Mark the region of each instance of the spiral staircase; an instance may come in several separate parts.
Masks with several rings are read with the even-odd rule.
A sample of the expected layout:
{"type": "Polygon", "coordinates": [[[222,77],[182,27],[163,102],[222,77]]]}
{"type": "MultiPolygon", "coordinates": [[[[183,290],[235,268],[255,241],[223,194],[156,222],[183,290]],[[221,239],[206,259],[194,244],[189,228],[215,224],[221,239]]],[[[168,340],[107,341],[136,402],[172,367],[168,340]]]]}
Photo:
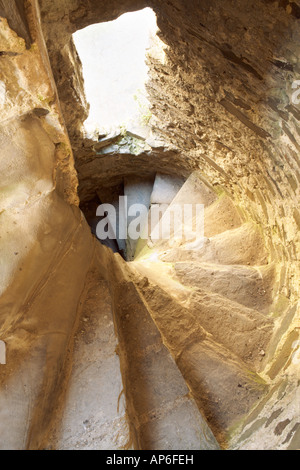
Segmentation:
{"type": "MultiPolygon", "coordinates": [[[[204,205],[205,222],[204,243],[198,246],[184,241],[179,243],[175,239],[155,241],[150,239],[136,242],[134,259],[128,262],[95,240],[95,255],[82,300],[81,318],[76,335],[68,393],[55,446],[62,449],[74,448],[121,449],[193,449],[210,450],[230,448],[233,437],[243,419],[268,392],[268,384],[260,374],[273,330],[273,321],[269,313],[272,304],[276,270],[269,262],[262,234],[258,226],[246,219],[243,213],[226,194],[217,192],[201,180],[198,173],[194,173],[182,184],[174,183],[177,192],[166,210],[171,210],[174,204],[200,203],[204,205]]],[[[141,199],[142,184],[136,192],[137,199],[141,199]]],[[[151,214],[151,198],[151,194],[148,198],[151,214]]]]}

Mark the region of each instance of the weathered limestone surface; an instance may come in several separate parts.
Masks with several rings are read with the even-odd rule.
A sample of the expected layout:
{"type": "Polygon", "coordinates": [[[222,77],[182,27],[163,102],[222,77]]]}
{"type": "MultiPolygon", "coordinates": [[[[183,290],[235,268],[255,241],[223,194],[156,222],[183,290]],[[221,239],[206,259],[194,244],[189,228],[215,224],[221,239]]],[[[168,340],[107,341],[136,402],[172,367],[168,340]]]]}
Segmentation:
{"type": "Polygon", "coordinates": [[[56,442],[52,442],[53,448],[67,450],[77,449],[90,450],[122,449],[128,447],[130,438],[126,414],[126,404],[123,389],[120,363],[117,353],[118,340],[115,334],[112,301],[108,284],[103,278],[100,266],[96,258],[88,273],[84,292],[81,301],[80,319],[75,336],[72,360],[72,368],[62,413],[57,430],[56,442]]]}
{"type": "Polygon", "coordinates": [[[105,273],[108,280],[113,298],[115,324],[119,340],[118,352],[120,359],[127,410],[130,427],[131,444],[136,449],[151,450],[218,450],[219,446],[205,418],[199,410],[186,382],[177,367],[145,303],[132,279],[132,271],[119,256],[113,256],[110,251],[101,247],[97,254],[99,264],[105,273]]]}
{"type": "Polygon", "coordinates": [[[247,449],[263,448],[268,449],[290,449],[299,447],[297,419],[299,415],[298,389],[296,368],[299,363],[299,323],[296,317],[297,304],[289,306],[286,317],[277,309],[282,300],[278,288],[282,267],[280,263],[269,263],[265,245],[259,226],[245,220],[242,213],[222,194],[217,198],[197,177],[197,173],[193,173],[180,190],[169,209],[178,201],[183,205],[189,201],[206,203],[205,213],[208,223],[206,236],[199,246],[178,238],[178,233],[165,242],[148,243],[148,247],[144,247],[131,265],[138,271],[134,279],[165,341],[176,360],[178,366],[215,434],[224,448],[247,449]],[[284,385],[289,388],[289,403],[284,394],[274,393],[284,385]],[[286,406],[288,417],[283,421],[274,421],[286,406]],[[281,344],[276,355],[272,357],[278,346],[278,339],[281,344]],[[269,431],[274,433],[276,437],[270,439],[269,431]],[[219,224],[214,232],[214,222],[219,224]],[[247,418],[242,417],[253,410],[247,418]],[[258,436],[263,436],[261,442],[258,436]]]}
{"type": "MultiPolygon", "coordinates": [[[[134,178],[126,178],[124,182],[124,194],[127,198],[128,209],[129,208],[135,205],[133,204],[138,204],[142,206],[147,209],[147,212],[142,211],[139,216],[140,217],[141,231],[142,233],[144,230],[144,228],[147,223],[148,214],[148,210],[150,207],[151,194],[153,188],[154,178],[141,181],[140,179],[134,178]]],[[[130,232],[130,225],[133,223],[135,227],[136,222],[134,222],[135,218],[133,215],[129,216],[127,221],[128,231],[128,236],[126,244],[126,256],[129,261],[134,259],[134,257],[138,241],[138,239],[132,239],[130,232]]]]}
{"type": "Polygon", "coordinates": [[[170,204],[174,199],[181,188],[184,182],[183,178],[177,178],[164,175],[157,174],[154,182],[153,189],[151,196],[151,204],[170,204]]]}
{"type": "Polygon", "coordinates": [[[6,343],[7,365],[1,366],[0,379],[1,449],[43,448],[45,435],[51,426],[53,411],[62,389],[65,360],[77,314],[78,302],[93,251],[93,245],[86,222],[77,207],[77,182],[72,153],[60,109],[52,73],[40,27],[38,6],[35,1],[26,2],[26,17],[22,2],[0,2],[0,63],[1,115],[0,130],[1,152],[0,162],[1,172],[0,232],[1,246],[0,339],[6,343]]]}
{"type": "MultiPolygon", "coordinates": [[[[41,449],[58,442],[61,412],[74,391],[74,377],[82,344],[73,345],[82,293],[94,254],[95,242],[80,210],[77,189],[83,203],[91,200],[100,192],[122,184],[125,177],[146,177],[157,172],[186,178],[196,170],[213,195],[207,204],[209,246],[202,250],[170,251],[162,261],[174,264],[179,276],[194,287],[210,264],[218,265],[213,294],[195,291],[184,306],[181,301],[188,287],[175,289],[173,282],[154,287],[139,277],[134,284],[122,262],[110,254],[107,263],[98,255],[105,279],[111,282],[112,307],[120,345],[120,361],[132,441],[136,447],[175,446],[168,438],[175,422],[185,427],[184,415],[196,419],[183,445],[217,447],[205,420],[187,391],[186,382],[195,395],[204,378],[198,375],[201,361],[214,393],[201,395],[204,402],[216,402],[222,359],[229,359],[221,346],[216,346],[203,330],[212,302],[226,317],[226,347],[230,346],[230,312],[240,326],[246,311],[254,325],[258,317],[258,340],[249,346],[264,383],[257,382],[255,374],[249,378],[243,364],[233,358],[227,365],[226,393],[231,396],[232,387],[243,389],[236,414],[242,419],[225,439],[235,449],[299,449],[299,314],[299,193],[300,109],[293,98],[295,81],[299,80],[300,6],[298,0],[203,0],[195,2],[146,0],[107,1],[55,0],[0,1],[0,139],[1,147],[0,242],[0,339],[7,345],[7,365],[0,365],[0,447],[4,449],[41,449]],[[71,38],[73,32],[95,22],[112,20],[121,14],[151,5],[158,16],[159,36],[166,45],[164,62],[149,55],[150,76],[149,91],[152,104],[152,130],[157,140],[152,145],[137,142],[133,152],[126,152],[121,144],[103,149],[81,135],[81,125],[88,113],[80,61],[71,38]],[[249,300],[253,301],[252,291],[259,281],[252,271],[265,264],[260,276],[271,276],[269,318],[265,320],[267,301],[253,321],[252,304],[236,308],[234,297],[224,306],[220,299],[224,292],[222,265],[227,265],[226,279],[239,283],[247,267],[239,268],[240,263],[249,266],[249,300]],[[135,361],[143,372],[152,364],[142,386],[157,379],[155,359],[173,367],[168,383],[158,382],[158,395],[152,395],[153,402],[138,401],[137,389],[133,388],[135,361]],[[137,308],[139,325],[150,324],[156,340],[148,351],[142,347],[140,357],[130,346],[126,307],[137,308]],[[169,328],[170,305],[175,307],[171,314],[181,316],[184,331],[169,328]],[[175,365],[161,340],[161,333],[174,357],[179,346],[183,347],[175,365]],[[193,263],[194,270],[177,271],[186,261],[193,263]],[[185,343],[195,331],[202,343],[185,343]],[[174,289],[175,299],[163,290],[174,289]],[[165,396],[159,391],[171,384],[165,396]],[[259,404],[245,417],[258,398],[259,404]],[[153,419],[152,411],[159,412],[159,419],[153,419]],[[199,323],[192,329],[197,312],[199,323]],[[257,351],[259,343],[265,350],[257,351]]],[[[217,403],[212,411],[221,416],[224,427],[231,425],[232,416],[217,403]]],[[[220,331],[211,329],[208,333],[220,342],[220,331]]],[[[67,421],[74,424],[72,411],[66,406],[67,421]]],[[[85,436],[78,429],[78,442],[84,447],[85,436]]],[[[102,424],[114,422],[115,403],[112,413],[102,424]]],[[[115,447],[127,440],[126,428],[115,447]]],[[[148,341],[141,326],[138,339],[148,341]]],[[[124,408],[116,419],[123,422],[124,408]]],[[[199,399],[198,408],[205,409],[205,403],[199,399]]],[[[247,345],[243,360],[249,362],[247,345]]],[[[65,428],[65,447],[70,442],[65,428]]],[[[102,284],[104,296],[108,286],[102,284]]],[[[95,329],[101,334],[100,322],[95,329]]]]}

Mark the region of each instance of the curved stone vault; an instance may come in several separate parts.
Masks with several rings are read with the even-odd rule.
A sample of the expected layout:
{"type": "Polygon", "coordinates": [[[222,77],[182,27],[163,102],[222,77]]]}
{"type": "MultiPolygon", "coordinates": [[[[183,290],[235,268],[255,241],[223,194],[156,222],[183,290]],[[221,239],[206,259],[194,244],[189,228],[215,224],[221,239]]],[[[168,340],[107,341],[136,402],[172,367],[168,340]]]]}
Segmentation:
{"type": "Polygon", "coordinates": [[[300,5],[298,0],[164,0],[64,0],[0,0],[0,140],[1,144],[0,237],[0,340],[6,344],[6,364],[0,359],[0,449],[6,449],[300,449],[299,331],[300,127],[300,81],[300,5]],[[81,127],[88,114],[81,64],[71,34],[91,24],[110,21],[124,13],[150,7],[156,12],[161,42],[165,43],[165,62],[150,54],[148,91],[151,103],[151,140],[132,134],[87,138],[81,127]],[[164,243],[147,243],[133,250],[130,264],[97,241],[88,225],[99,202],[113,202],[137,181],[141,188],[150,183],[149,205],[163,202],[153,189],[164,180],[174,183],[167,205],[199,202],[205,206],[205,245],[196,249],[172,240],[164,243]]]}

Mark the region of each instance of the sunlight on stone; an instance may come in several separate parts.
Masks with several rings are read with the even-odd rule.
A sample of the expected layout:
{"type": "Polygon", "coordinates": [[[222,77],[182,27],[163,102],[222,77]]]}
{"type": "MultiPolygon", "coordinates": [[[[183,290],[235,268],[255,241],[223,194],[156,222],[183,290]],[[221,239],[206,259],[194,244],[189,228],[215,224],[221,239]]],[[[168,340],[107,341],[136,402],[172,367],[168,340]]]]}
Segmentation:
{"type": "Polygon", "coordinates": [[[96,24],[76,32],[73,36],[75,44],[82,62],[87,100],[90,104],[90,114],[84,125],[86,130],[90,135],[94,132],[108,132],[117,127],[126,128],[146,125],[151,116],[145,85],[147,78],[148,68],[145,61],[147,50],[152,45],[157,44],[156,31],[157,33],[156,14],[149,8],[137,12],[124,14],[116,20],[111,22],[96,24]]]}

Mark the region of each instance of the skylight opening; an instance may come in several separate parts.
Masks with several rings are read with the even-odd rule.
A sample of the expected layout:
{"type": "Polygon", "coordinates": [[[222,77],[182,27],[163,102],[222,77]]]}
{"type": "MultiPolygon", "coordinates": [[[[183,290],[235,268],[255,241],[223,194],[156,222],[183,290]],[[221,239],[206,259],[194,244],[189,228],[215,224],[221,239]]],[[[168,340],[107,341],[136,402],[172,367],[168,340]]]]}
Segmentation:
{"type": "Polygon", "coordinates": [[[156,58],[163,55],[163,45],[156,35],[158,31],[155,12],[150,8],[139,11],[125,14],[114,21],[92,25],[75,33],[73,37],[77,49],[82,62],[86,96],[90,106],[89,116],[84,125],[85,131],[89,136],[102,133],[106,134],[111,132],[115,129],[143,127],[147,127],[151,116],[150,105],[145,87],[148,77],[148,68],[146,64],[146,57],[151,51],[156,58]]]}

